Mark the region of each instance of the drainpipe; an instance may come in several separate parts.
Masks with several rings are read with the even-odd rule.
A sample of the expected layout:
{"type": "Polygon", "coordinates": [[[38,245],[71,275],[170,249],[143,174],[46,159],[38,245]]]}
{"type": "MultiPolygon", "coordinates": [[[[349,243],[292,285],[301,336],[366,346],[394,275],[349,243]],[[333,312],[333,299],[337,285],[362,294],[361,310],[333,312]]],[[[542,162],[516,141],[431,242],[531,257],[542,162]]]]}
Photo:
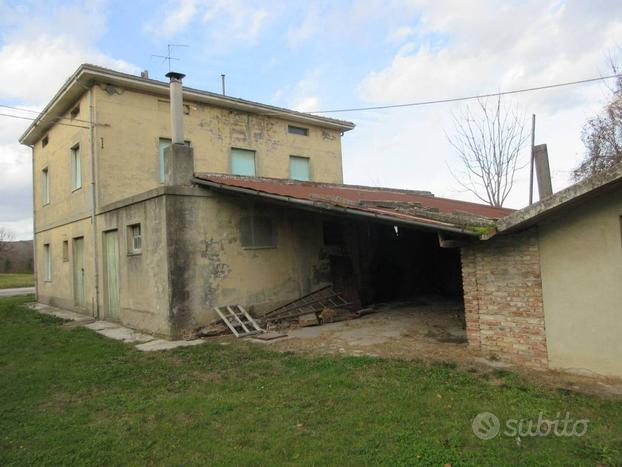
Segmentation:
{"type": "Polygon", "coordinates": [[[38,302],[38,289],[37,266],[37,255],[36,253],[37,249],[36,226],[36,219],[35,212],[36,208],[35,191],[35,162],[34,145],[30,145],[31,150],[32,172],[32,196],[33,228],[33,271],[35,291],[35,302],[38,302]]]}
{"type": "Polygon", "coordinates": [[[171,126],[172,144],[184,144],[183,112],[183,99],[182,80],[185,76],[184,74],[171,71],[165,75],[170,79],[170,110],[171,126]]]}
{"type": "Polygon", "coordinates": [[[99,264],[98,253],[97,230],[96,203],[97,198],[96,191],[96,177],[95,154],[95,140],[94,135],[95,119],[95,115],[93,99],[93,86],[89,87],[89,127],[90,149],[90,170],[91,212],[92,234],[93,259],[94,295],[94,314],[96,319],[100,319],[99,298],[99,264]]]}

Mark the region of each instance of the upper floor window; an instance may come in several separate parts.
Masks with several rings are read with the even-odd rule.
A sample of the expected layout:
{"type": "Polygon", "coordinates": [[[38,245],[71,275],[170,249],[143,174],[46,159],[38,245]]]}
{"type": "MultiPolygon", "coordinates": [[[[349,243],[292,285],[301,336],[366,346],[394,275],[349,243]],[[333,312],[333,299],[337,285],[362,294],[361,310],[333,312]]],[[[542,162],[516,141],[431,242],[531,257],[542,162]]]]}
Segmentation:
{"type": "Polygon", "coordinates": [[[75,190],[81,188],[82,184],[81,155],[79,143],[71,149],[71,162],[72,190],[75,190]]]}
{"type": "Polygon", "coordinates": [[[43,244],[44,260],[44,269],[43,273],[44,277],[44,281],[51,281],[52,277],[52,261],[51,257],[50,244],[43,244]]]}
{"type": "Polygon", "coordinates": [[[252,176],[256,176],[255,155],[255,151],[233,148],[231,150],[231,173],[235,175],[252,176]]]}
{"type": "Polygon", "coordinates": [[[49,142],[49,136],[47,135],[42,138],[41,143],[42,147],[46,147],[49,142]]]}
{"type": "Polygon", "coordinates": [[[77,117],[79,115],[80,111],[80,106],[78,105],[72,109],[70,113],[71,120],[77,117]]]}
{"type": "Polygon", "coordinates": [[[128,229],[128,254],[140,254],[142,250],[142,237],[141,224],[137,223],[129,226],[128,229]]]}
{"type": "Polygon", "coordinates": [[[311,179],[310,174],[310,161],[308,157],[294,156],[290,156],[289,178],[295,180],[308,181],[311,179]]]}
{"type": "MultiPolygon", "coordinates": [[[[159,152],[160,182],[164,183],[165,179],[165,172],[164,151],[165,149],[172,144],[172,140],[169,138],[159,138],[159,152]]],[[[190,141],[186,140],[185,144],[189,146],[191,145],[190,141]]]]}
{"type": "Polygon", "coordinates": [[[47,167],[42,169],[41,176],[41,196],[42,204],[45,205],[50,202],[49,191],[49,172],[47,167]]]}
{"type": "Polygon", "coordinates": [[[299,127],[291,125],[288,125],[288,133],[293,134],[304,136],[308,136],[309,131],[308,128],[299,127]]]}

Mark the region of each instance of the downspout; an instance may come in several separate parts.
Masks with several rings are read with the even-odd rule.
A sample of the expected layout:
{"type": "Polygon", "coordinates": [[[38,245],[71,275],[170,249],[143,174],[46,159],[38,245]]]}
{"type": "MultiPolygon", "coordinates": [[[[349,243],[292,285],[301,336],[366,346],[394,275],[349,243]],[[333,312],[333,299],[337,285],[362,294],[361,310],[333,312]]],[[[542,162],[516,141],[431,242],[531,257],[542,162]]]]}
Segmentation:
{"type": "Polygon", "coordinates": [[[95,123],[95,114],[93,100],[93,89],[91,85],[88,91],[89,95],[89,127],[90,149],[90,164],[91,212],[92,234],[93,261],[94,293],[94,314],[96,319],[100,319],[99,298],[99,267],[98,252],[97,231],[96,202],[97,198],[96,189],[95,143],[94,133],[95,123]]]}
{"type": "Polygon", "coordinates": [[[35,188],[35,162],[34,145],[30,145],[31,151],[32,173],[32,201],[33,223],[33,272],[35,291],[35,302],[38,302],[38,289],[37,266],[37,254],[36,221],[36,211],[35,188]]]}

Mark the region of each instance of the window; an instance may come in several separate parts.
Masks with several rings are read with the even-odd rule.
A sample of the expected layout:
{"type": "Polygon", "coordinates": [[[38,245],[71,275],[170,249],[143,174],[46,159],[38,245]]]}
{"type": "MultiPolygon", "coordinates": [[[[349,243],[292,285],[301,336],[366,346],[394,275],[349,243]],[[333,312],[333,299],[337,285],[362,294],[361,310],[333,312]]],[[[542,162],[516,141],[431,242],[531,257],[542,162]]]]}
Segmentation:
{"type": "Polygon", "coordinates": [[[293,134],[304,136],[308,136],[309,131],[308,128],[299,127],[290,125],[288,125],[288,133],[293,134]]]}
{"type": "Polygon", "coordinates": [[[81,171],[81,160],[80,145],[78,144],[71,149],[71,159],[72,181],[72,190],[76,190],[81,188],[82,184],[81,171]]]}
{"type": "Polygon", "coordinates": [[[231,173],[235,175],[252,176],[256,176],[255,157],[255,151],[233,148],[231,150],[231,173]]]}
{"type": "Polygon", "coordinates": [[[49,142],[49,136],[47,135],[44,137],[43,137],[41,142],[42,146],[43,147],[47,146],[47,145],[49,142]]]}
{"type": "Polygon", "coordinates": [[[62,254],[63,252],[63,262],[68,262],[69,260],[69,245],[68,240],[64,240],[63,243],[62,254]]]}
{"type": "Polygon", "coordinates": [[[79,115],[80,111],[80,106],[78,105],[71,110],[70,115],[71,119],[73,119],[77,117],[79,115]]]}
{"type": "Polygon", "coordinates": [[[267,216],[249,216],[241,218],[240,229],[240,240],[242,247],[249,248],[270,248],[275,247],[275,239],[273,233],[272,219],[267,216]]]}
{"type": "Polygon", "coordinates": [[[294,180],[309,181],[310,179],[310,161],[308,157],[290,156],[290,169],[289,178],[294,180]]]}
{"type": "Polygon", "coordinates": [[[48,169],[47,167],[43,169],[42,168],[41,185],[41,194],[42,204],[45,205],[49,203],[49,176],[48,169]]]}
{"type": "MultiPolygon", "coordinates": [[[[169,138],[159,138],[159,149],[160,171],[160,182],[164,183],[165,179],[165,173],[164,152],[165,149],[172,144],[172,140],[169,138]]],[[[190,141],[185,140],[185,144],[189,146],[191,145],[190,141]]]]}
{"type": "Polygon", "coordinates": [[[44,281],[51,281],[52,277],[52,269],[50,249],[50,245],[48,244],[44,244],[44,281]]]}
{"type": "Polygon", "coordinates": [[[140,254],[142,250],[142,241],[141,224],[140,223],[136,224],[128,226],[128,254],[140,254]]]}

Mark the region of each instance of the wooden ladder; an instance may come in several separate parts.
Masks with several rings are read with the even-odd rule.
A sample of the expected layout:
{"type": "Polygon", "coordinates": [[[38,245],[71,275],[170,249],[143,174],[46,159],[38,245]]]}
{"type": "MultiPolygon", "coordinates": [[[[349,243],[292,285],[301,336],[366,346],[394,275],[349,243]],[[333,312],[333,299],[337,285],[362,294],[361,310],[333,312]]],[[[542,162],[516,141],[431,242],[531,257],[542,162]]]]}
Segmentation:
{"type": "Polygon", "coordinates": [[[239,338],[248,336],[264,332],[264,331],[246,310],[240,305],[233,305],[229,306],[214,307],[215,310],[234,335],[239,338]]]}

